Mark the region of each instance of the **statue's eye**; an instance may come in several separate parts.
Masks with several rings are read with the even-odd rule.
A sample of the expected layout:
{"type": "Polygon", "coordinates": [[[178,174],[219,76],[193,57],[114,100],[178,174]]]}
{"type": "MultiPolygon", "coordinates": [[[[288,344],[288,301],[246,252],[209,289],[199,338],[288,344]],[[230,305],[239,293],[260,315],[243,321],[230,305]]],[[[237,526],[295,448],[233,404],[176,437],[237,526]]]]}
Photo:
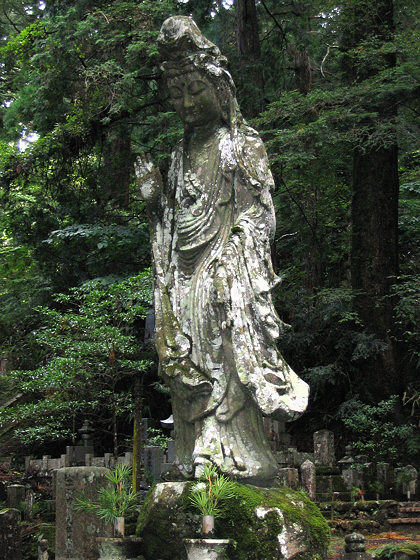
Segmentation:
{"type": "Polygon", "coordinates": [[[188,88],[191,95],[197,95],[199,94],[207,88],[207,86],[204,82],[200,81],[202,80],[192,81],[188,88]]]}
{"type": "Polygon", "coordinates": [[[182,91],[180,88],[175,86],[171,86],[170,88],[169,86],[169,94],[172,99],[180,99],[182,96],[182,91]]]}

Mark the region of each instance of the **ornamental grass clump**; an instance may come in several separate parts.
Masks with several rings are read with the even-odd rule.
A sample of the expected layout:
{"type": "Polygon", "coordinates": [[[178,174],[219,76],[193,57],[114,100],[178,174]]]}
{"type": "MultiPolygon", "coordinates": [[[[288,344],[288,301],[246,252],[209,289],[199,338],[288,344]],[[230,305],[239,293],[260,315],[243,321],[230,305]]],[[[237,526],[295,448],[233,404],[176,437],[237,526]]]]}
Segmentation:
{"type": "Polygon", "coordinates": [[[123,518],[129,513],[135,510],[139,500],[139,494],[132,489],[131,482],[131,468],[122,464],[118,464],[110,470],[104,475],[111,484],[99,489],[97,501],[93,502],[83,496],[76,498],[75,510],[86,512],[95,512],[98,517],[105,520],[106,522],[115,523],[118,518],[123,518]]]}
{"type": "Polygon", "coordinates": [[[218,517],[223,514],[223,510],[221,506],[222,501],[235,497],[235,483],[222,474],[218,473],[216,465],[205,465],[203,473],[198,480],[193,486],[189,498],[190,503],[201,512],[202,516],[209,516],[218,517]]]}

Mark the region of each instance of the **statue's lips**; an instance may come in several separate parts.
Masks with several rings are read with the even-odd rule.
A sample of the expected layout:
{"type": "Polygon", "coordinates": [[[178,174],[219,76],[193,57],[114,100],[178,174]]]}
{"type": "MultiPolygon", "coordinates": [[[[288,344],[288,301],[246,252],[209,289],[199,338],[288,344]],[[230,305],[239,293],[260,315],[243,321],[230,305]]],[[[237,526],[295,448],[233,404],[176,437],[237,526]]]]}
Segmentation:
{"type": "Polygon", "coordinates": [[[198,118],[202,117],[202,112],[198,110],[196,110],[192,111],[184,112],[184,119],[188,121],[195,120],[198,118]]]}

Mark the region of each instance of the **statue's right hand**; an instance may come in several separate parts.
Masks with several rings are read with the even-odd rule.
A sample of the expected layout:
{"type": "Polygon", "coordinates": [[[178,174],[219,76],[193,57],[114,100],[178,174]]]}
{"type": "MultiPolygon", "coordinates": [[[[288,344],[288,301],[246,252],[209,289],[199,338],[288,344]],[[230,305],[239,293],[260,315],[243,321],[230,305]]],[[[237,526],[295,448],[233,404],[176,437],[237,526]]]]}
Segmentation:
{"type": "Polygon", "coordinates": [[[145,153],[142,153],[137,156],[134,166],[136,176],[140,189],[141,198],[148,202],[154,201],[158,197],[162,190],[162,177],[159,168],[154,165],[149,155],[145,153]]]}

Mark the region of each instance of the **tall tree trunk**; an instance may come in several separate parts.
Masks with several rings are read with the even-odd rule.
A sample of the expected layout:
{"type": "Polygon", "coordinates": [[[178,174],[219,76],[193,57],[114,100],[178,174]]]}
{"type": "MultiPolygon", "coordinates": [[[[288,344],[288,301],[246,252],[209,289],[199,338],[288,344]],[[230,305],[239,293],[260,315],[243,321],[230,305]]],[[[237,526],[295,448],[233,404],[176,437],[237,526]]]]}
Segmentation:
{"type": "MultiPolygon", "coordinates": [[[[396,353],[392,339],[393,323],[393,301],[390,297],[390,288],[398,273],[398,197],[399,187],[397,167],[398,163],[398,153],[396,140],[385,146],[366,147],[362,145],[354,150],[353,165],[351,275],[352,287],[355,293],[354,306],[367,329],[386,343],[386,349],[378,355],[365,361],[361,366],[360,374],[365,386],[368,398],[378,400],[401,390],[396,353]]],[[[347,22],[343,35],[343,49],[354,49],[364,41],[386,41],[391,39],[394,28],[392,0],[352,0],[345,5],[343,15],[347,22]]],[[[378,46],[378,52],[371,56],[368,65],[357,66],[357,56],[344,57],[351,80],[360,82],[375,75],[380,67],[395,65],[395,56],[380,54],[378,46]]],[[[392,100],[380,102],[369,108],[377,113],[378,119],[385,120],[394,116],[392,100]]]]}
{"type": "Polygon", "coordinates": [[[235,0],[236,31],[238,52],[240,57],[243,79],[240,80],[240,85],[242,89],[242,108],[246,116],[254,117],[264,109],[264,93],[263,70],[262,66],[257,14],[255,0],[235,0]]]}
{"type": "Polygon", "coordinates": [[[130,130],[124,126],[114,126],[106,134],[103,140],[102,150],[103,154],[103,173],[101,178],[104,197],[106,201],[111,200],[116,207],[126,207],[129,202],[129,188],[130,180],[134,158],[131,149],[130,130]]]}

